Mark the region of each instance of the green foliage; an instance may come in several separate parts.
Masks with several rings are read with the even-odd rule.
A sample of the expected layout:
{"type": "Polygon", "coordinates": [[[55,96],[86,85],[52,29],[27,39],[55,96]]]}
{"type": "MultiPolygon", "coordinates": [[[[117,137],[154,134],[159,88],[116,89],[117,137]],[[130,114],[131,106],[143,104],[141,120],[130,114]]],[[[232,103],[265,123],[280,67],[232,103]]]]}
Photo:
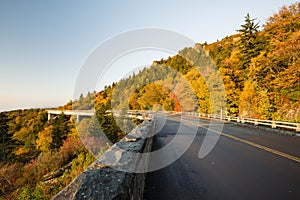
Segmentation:
{"type": "Polygon", "coordinates": [[[105,115],[102,113],[98,112],[96,113],[98,121],[98,122],[102,130],[111,142],[114,143],[118,141],[122,138],[124,137],[124,133],[117,124],[113,116],[111,115],[105,115]]]}
{"type": "Polygon", "coordinates": [[[19,161],[26,162],[35,157],[39,152],[35,147],[35,142],[37,138],[39,132],[43,130],[47,123],[47,114],[45,111],[37,109],[31,109],[29,110],[20,110],[9,112],[7,114],[8,120],[7,124],[8,128],[5,137],[8,140],[5,145],[8,152],[10,152],[7,157],[12,161],[19,161]]]}
{"type": "Polygon", "coordinates": [[[248,69],[252,58],[253,58],[259,54],[259,47],[257,39],[258,35],[257,34],[259,26],[257,23],[254,23],[255,19],[251,19],[249,13],[248,13],[245,18],[245,24],[241,25],[241,29],[238,30],[240,34],[239,47],[240,52],[239,57],[241,62],[240,63],[241,69],[246,70],[248,69]]]}
{"type": "MultiPolygon", "coordinates": [[[[41,200],[46,199],[42,197],[41,191],[37,190],[35,190],[29,187],[30,186],[26,186],[22,188],[21,188],[18,193],[17,200],[41,200]]],[[[50,198],[45,198],[48,199],[50,198]]]]}
{"type": "Polygon", "coordinates": [[[7,147],[11,145],[9,145],[10,138],[11,140],[10,135],[7,134],[8,130],[8,127],[7,122],[9,121],[6,113],[0,113],[0,139],[2,140],[1,145],[1,156],[2,162],[5,162],[6,160],[7,155],[11,153],[11,151],[9,151],[7,147]]]}
{"type": "Polygon", "coordinates": [[[52,125],[50,127],[52,137],[51,148],[52,149],[58,149],[61,145],[62,147],[63,142],[67,137],[68,133],[70,133],[70,125],[69,120],[70,122],[70,117],[62,113],[62,114],[57,117],[58,118],[53,119],[52,125]]]}

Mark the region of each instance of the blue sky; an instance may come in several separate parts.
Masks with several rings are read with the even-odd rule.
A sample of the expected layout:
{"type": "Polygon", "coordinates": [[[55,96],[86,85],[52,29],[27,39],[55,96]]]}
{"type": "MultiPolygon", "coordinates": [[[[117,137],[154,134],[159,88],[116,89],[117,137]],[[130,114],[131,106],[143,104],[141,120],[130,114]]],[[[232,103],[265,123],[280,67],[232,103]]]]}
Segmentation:
{"type": "MultiPolygon", "coordinates": [[[[297,2],[290,0],[254,0],[250,1],[230,0],[212,0],[208,1],[196,0],[175,1],[167,0],[163,1],[155,0],[99,1],[55,0],[48,1],[32,0],[21,1],[11,0],[4,1],[0,0],[0,106],[0,110],[9,110],[19,108],[54,106],[65,104],[68,100],[73,98],[74,85],[81,66],[92,50],[109,38],[122,32],[145,27],[154,27],[172,30],[187,36],[197,42],[212,42],[234,33],[244,21],[244,16],[248,13],[262,23],[282,6],[297,2]]],[[[152,60],[168,56],[163,52],[149,52],[135,55],[119,61],[99,84],[107,84],[121,78],[131,70],[128,65],[136,66],[151,64],[152,60]]]]}

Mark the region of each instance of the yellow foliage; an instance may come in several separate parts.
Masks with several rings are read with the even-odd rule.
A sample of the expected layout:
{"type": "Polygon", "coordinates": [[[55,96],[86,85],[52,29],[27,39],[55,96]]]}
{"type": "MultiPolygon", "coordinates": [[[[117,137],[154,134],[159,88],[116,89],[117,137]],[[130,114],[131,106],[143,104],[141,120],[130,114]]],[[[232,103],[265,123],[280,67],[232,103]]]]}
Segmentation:
{"type": "Polygon", "coordinates": [[[44,152],[46,152],[50,150],[50,146],[52,141],[52,132],[50,128],[51,127],[48,127],[43,130],[43,131],[38,133],[38,139],[36,141],[36,148],[44,152]]]}
{"type": "Polygon", "coordinates": [[[246,81],[245,84],[244,89],[240,96],[239,107],[239,116],[247,117],[258,118],[259,116],[258,109],[260,98],[258,92],[257,92],[255,83],[250,80],[251,81],[246,81]]]}
{"type": "Polygon", "coordinates": [[[23,147],[20,148],[15,151],[15,155],[18,155],[16,156],[28,153],[32,150],[31,149],[23,147]]]}

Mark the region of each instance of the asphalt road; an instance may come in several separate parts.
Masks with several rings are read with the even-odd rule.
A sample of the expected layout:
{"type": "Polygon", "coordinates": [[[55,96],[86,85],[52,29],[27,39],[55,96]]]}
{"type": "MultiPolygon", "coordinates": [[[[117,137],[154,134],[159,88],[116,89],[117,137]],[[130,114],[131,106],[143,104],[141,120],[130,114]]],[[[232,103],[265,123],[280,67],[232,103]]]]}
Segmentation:
{"type": "MultiPolygon", "coordinates": [[[[169,144],[174,138],[176,133],[182,137],[189,137],[189,131],[191,127],[199,127],[195,138],[190,146],[181,157],[171,164],[159,170],[147,173],[144,199],[148,200],[173,199],[179,200],[192,199],[240,199],[244,200],[249,199],[300,199],[300,162],[296,160],[300,157],[300,137],[286,136],[262,130],[229,124],[224,124],[216,123],[211,129],[223,127],[221,132],[226,134],[220,136],[216,144],[210,153],[205,157],[201,159],[197,155],[207,133],[210,121],[200,120],[198,126],[197,119],[184,117],[181,124],[184,128],[180,130],[180,116],[169,116],[164,125],[160,127],[159,133],[154,136],[153,151],[160,149],[169,144]]],[[[162,155],[161,161],[166,159],[175,152],[169,152],[162,155]]],[[[159,161],[150,158],[150,164],[155,165],[159,161]]]]}

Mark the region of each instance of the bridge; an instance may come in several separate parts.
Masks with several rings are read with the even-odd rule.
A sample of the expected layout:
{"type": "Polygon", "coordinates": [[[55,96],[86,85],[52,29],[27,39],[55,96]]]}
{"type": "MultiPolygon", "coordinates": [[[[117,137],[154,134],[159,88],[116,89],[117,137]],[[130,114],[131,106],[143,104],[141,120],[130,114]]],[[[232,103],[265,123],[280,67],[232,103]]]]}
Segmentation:
{"type": "Polygon", "coordinates": [[[90,117],[94,115],[95,113],[95,111],[93,110],[47,110],[48,116],[48,120],[50,120],[54,118],[55,116],[60,115],[63,113],[66,115],[74,116],[75,117],[75,121],[78,122],[83,118],[86,117],[90,117]]]}
{"type": "Polygon", "coordinates": [[[154,118],[143,123],[122,140],[106,152],[82,174],[75,179],[69,186],[56,195],[53,199],[145,199],[149,200],[172,199],[253,199],[300,199],[300,137],[297,137],[298,124],[292,124],[289,132],[285,130],[276,131],[274,124],[260,126],[258,121],[245,119],[223,119],[221,120],[214,116],[201,116],[189,113],[177,114],[168,114],[156,113],[154,118]],[[140,160],[133,156],[131,152],[154,152],[167,146],[178,137],[176,148],[172,148],[159,154],[159,159],[151,155],[143,162],[145,167],[151,171],[147,173],[135,173],[136,167],[140,166],[140,160]],[[152,170],[157,165],[165,163],[171,157],[177,154],[191,136],[195,137],[190,145],[178,159],[166,166],[157,170],[152,170]],[[202,158],[199,153],[201,147],[206,139],[210,142],[216,136],[220,137],[207,156],[202,158]],[[129,168],[129,171],[118,170],[119,166],[129,168]],[[126,150],[120,152],[120,149],[126,150]]]}
{"type": "MultiPolygon", "coordinates": [[[[74,116],[76,122],[78,122],[84,118],[94,116],[94,115],[96,111],[94,110],[47,110],[48,116],[48,120],[50,120],[54,119],[57,115],[61,115],[63,112],[65,115],[74,116]]],[[[132,118],[136,118],[142,120],[149,119],[149,115],[150,115],[149,111],[148,111],[129,110],[125,112],[126,117],[132,118]]],[[[116,110],[112,111],[110,110],[106,112],[108,113],[107,114],[113,113],[115,116],[119,116],[121,115],[121,111],[120,110],[116,110]]]]}

